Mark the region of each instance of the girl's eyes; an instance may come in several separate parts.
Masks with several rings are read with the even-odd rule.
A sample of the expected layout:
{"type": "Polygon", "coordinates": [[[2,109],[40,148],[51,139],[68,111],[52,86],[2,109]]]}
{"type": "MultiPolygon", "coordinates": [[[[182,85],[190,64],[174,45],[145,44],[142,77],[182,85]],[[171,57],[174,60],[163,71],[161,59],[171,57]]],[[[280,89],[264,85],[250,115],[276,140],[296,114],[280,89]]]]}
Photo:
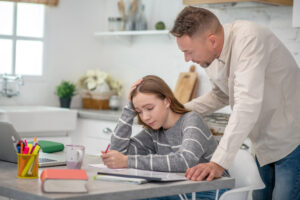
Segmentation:
{"type": "Polygon", "coordinates": [[[152,111],[153,107],[148,107],[150,108],[145,108],[150,111],[151,109],[152,111]]]}
{"type": "MultiPolygon", "coordinates": [[[[148,108],[144,108],[148,111],[154,110],[153,109],[154,107],[150,107],[148,108]]],[[[142,115],[142,111],[136,111],[136,113],[140,115],[141,113],[142,115]]]]}
{"type": "Polygon", "coordinates": [[[136,113],[140,115],[142,112],[140,112],[136,111],[136,113]]]}

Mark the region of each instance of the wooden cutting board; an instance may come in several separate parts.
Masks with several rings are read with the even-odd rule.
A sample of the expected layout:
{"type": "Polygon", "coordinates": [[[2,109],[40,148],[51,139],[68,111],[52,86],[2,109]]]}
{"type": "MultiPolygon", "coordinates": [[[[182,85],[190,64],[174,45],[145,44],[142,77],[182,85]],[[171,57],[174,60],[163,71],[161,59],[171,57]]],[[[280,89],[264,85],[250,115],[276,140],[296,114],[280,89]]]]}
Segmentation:
{"type": "Polygon", "coordinates": [[[175,97],[179,100],[179,102],[183,104],[189,101],[195,97],[198,86],[198,75],[196,71],[195,73],[195,67],[193,64],[190,68],[190,72],[181,72],[179,75],[174,92],[175,97]]]}

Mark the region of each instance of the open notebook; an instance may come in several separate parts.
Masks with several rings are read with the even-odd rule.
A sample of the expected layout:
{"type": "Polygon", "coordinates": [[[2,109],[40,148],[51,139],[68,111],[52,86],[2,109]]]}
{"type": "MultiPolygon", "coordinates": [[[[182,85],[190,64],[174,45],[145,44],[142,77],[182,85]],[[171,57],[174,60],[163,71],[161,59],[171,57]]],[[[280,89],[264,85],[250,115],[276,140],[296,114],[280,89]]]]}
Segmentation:
{"type": "Polygon", "coordinates": [[[168,181],[166,182],[173,181],[183,181],[188,179],[184,176],[184,173],[174,173],[164,172],[154,171],[135,169],[131,168],[111,169],[102,164],[89,164],[89,166],[98,168],[98,175],[103,175],[121,177],[144,179],[148,181],[154,181],[163,182],[168,181]]]}
{"type": "MultiPolygon", "coordinates": [[[[0,160],[15,163],[17,163],[17,154],[16,149],[13,143],[13,140],[17,141],[21,139],[20,135],[18,134],[11,123],[4,121],[0,121],[0,160]]],[[[39,167],[45,167],[62,165],[66,165],[66,162],[64,152],[55,153],[51,154],[47,154],[40,151],[39,158],[39,167]]]]}

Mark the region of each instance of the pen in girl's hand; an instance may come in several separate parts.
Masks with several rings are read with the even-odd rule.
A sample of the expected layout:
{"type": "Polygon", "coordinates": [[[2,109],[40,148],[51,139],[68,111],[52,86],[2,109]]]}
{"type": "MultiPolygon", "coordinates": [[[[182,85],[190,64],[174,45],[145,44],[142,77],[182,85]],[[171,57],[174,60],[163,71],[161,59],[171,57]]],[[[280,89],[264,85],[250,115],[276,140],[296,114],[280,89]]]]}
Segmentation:
{"type": "Polygon", "coordinates": [[[107,149],[106,147],[105,153],[107,153],[110,147],[110,144],[108,144],[107,149]]]}

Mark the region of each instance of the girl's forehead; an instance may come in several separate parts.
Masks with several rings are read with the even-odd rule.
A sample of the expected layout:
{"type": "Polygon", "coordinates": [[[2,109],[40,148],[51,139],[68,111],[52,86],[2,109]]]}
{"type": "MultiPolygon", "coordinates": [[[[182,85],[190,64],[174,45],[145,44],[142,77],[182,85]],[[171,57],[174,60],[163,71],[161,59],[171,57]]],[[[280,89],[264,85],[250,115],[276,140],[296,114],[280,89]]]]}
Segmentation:
{"type": "Polygon", "coordinates": [[[155,103],[159,100],[160,100],[157,96],[156,94],[148,93],[138,93],[137,95],[133,97],[133,103],[135,107],[139,107],[147,104],[151,104],[155,103]]]}
{"type": "Polygon", "coordinates": [[[157,95],[156,95],[152,93],[144,93],[140,92],[136,94],[133,98],[133,100],[137,99],[135,100],[144,99],[152,99],[157,98],[157,95]]]}

